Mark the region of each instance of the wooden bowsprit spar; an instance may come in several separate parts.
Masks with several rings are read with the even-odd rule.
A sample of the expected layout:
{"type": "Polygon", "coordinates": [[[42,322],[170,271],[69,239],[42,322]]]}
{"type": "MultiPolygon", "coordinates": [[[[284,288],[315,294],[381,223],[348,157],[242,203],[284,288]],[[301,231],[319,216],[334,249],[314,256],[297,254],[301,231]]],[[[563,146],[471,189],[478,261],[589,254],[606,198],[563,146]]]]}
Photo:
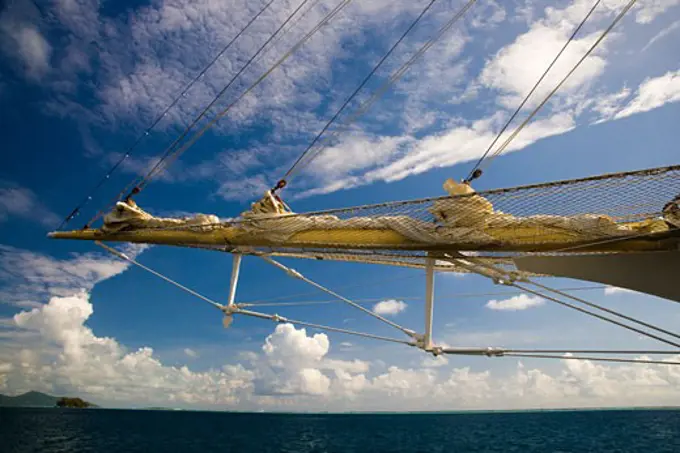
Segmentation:
{"type": "MultiPolygon", "coordinates": [[[[261,201],[235,221],[218,222],[213,215],[183,219],[155,218],[129,202],[120,202],[101,228],[51,233],[52,238],[157,244],[210,249],[235,254],[229,301],[225,306],[209,301],[225,313],[225,325],[230,325],[235,314],[320,328],[335,332],[412,345],[430,353],[508,357],[562,358],[561,352],[535,352],[497,348],[442,348],[432,341],[432,319],[434,312],[434,276],[436,272],[472,272],[489,278],[498,284],[513,287],[672,346],[676,350],[657,353],[680,353],[680,335],[558,291],[545,295],[551,289],[532,280],[536,276],[566,276],[633,289],[680,302],[680,292],[669,277],[680,259],[680,198],[680,165],[482,192],[472,192],[468,185],[447,181],[444,186],[452,193],[445,197],[380,204],[301,214],[291,213],[273,197],[261,201]],[[422,334],[394,323],[273,259],[283,257],[400,266],[422,269],[426,272],[426,325],[422,334]],[[406,334],[405,340],[310,323],[255,311],[250,304],[238,304],[235,297],[242,256],[255,256],[306,283],[406,334]],[[594,265],[582,265],[591,259],[594,265]]],[[[106,245],[107,250],[168,281],[168,279],[106,245]]],[[[610,361],[606,356],[593,358],[610,361]]],[[[659,361],[641,361],[652,365],[659,361]]]]}

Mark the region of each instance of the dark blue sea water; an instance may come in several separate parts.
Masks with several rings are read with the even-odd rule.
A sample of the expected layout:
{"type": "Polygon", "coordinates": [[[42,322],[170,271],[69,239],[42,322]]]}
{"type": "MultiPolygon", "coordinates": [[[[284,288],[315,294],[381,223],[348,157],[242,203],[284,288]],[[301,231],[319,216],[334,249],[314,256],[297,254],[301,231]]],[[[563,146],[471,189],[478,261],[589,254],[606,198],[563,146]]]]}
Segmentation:
{"type": "Polygon", "coordinates": [[[264,414],[241,414],[210,412],[175,412],[157,411],[0,408],[0,451],[4,453],[15,452],[181,452],[185,451],[258,453],[265,452],[364,452],[368,453],[401,452],[680,452],[680,410],[633,410],[439,414],[318,415],[264,414]]]}

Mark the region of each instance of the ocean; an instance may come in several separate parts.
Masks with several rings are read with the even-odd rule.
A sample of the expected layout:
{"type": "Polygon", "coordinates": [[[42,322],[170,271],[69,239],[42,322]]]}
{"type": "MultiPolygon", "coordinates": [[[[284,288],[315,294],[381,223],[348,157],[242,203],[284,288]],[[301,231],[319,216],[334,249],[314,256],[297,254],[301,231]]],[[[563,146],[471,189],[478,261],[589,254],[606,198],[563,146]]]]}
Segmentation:
{"type": "Polygon", "coordinates": [[[467,413],[391,414],[256,414],[212,412],[85,409],[48,409],[0,408],[0,451],[4,453],[25,452],[182,452],[186,451],[259,453],[268,452],[293,452],[297,453],[346,452],[378,453],[385,452],[568,452],[680,452],[680,410],[609,410],[467,413]]]}

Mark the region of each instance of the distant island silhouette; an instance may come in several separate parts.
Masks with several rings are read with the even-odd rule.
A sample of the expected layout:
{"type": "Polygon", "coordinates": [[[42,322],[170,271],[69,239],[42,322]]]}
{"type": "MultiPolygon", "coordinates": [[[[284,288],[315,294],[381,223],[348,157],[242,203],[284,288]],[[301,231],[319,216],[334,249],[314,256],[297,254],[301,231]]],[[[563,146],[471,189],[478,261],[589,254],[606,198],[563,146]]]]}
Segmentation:
{"type": "Polygon", "coordinates": [[[95,408],[99,406],[77,397],[58,397],[35,391],[30,391],[23,394],[14,396],[9,396],[0,394],[0,407],[43,407],[80,408],[95,408]]]}

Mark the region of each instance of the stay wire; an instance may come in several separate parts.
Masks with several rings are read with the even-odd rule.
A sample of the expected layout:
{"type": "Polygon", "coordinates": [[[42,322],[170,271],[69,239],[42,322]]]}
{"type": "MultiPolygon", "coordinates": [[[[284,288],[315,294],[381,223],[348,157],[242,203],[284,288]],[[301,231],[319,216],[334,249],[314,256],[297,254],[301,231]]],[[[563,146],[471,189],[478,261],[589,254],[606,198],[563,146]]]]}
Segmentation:
{"type": "Polygon", "coordinates": [[[674,361],[649,360],[643,359],[632,359],[618,358],[598,357],[574,356],[543,354],[531,354],[509,353],[502,356],[507,357],[530,358],[552,359],[571,360],[599,361],[604,362],[627,363],[653,364],[656,365],[680,365],[680,362],[674,361]]]}
{"type": "Polygon", "coordinates": [[[184,88],[172,101],[152,123],[132,144],[121,157],[88,194],[58,226],[57,230],[61,230],[68,222],[74,218],[87,203],[91,201],[96,192],[109,180],[112,175],[123,163],[128,158],[132,152],[141,142],[160,122],[179,101],[195,84],[222,56],[235,42],[271,5],[276,0],[269,0],[249,21],[214,57],[184,88]]]}
{"type": "Polygon", "coordinates": [[[545,78],[569,45],[570,45],[597,7],[601,2],[601,0],[597,0],[576,28],[552,61],[531,89],[499,132],[483,154],[476,163],[465,180],[465,182],[469,182],[482,174],[475,173],[478,168],[503,134],[514,120],[545,78]]]}
{"type": "Polygon", "coordinates": [[[532,281],[531,284],[544,290],[545,291],[551,292],[578,302],[582,304],[599,310],[638,324],[648,328],[675,338],[680,339],[680,335],[662,328],[653,325],[602,306],[585,300],[581,298],[571,295],[559,290],[550,288],[544,285],[532,281]]]}
{"type": "Polygon", "coordinates": [[[631,0],[615,18],[612,22],[575,65],[550,93],[544,99],[530,114],[513,132],[494,153],[485,160],[481,162],[477,170],[479,175],[489,165],[492,160],[501,154],[514,139],[542,108],[550,99],[562,86],[567,80],[579,67],[609,33],[620,21],[638,0],[631,0]]]}
{"type": "Polygon", "coordinates": [[[435,35],[429,40],[405,63],[390,75],[390,76],[381,86],[376,89],[371,97],[358,106],[350,116],[342,122],[343,129],[336,129],[323,139],[321,145],[317,146],[317,149],[309,153],[309,157],[298,164],[296,168],[289,171],[287,180],[290,180],[300,167],[309,165],[328,145],[333,137],[337,137],[340,132],[345,130],[362,115],[395,83],[405,74],[412,65],[440,39],[457,21],[461,19],[476,2],[476,0],[469,0],[463,7],[456,12],[452,18],[439,29],[435,35]]]}
{"type": "Polygon", "coordinates": [[[394,43],[352,93],[324,126],[290,168],[283,177],[283,181],[293,172],[296,167],[317,143],[322,136],[330,127],[349,104],[357,95],[391,55],[406,37],[421,20],[423,17],[431,8],[437,0],[430,0],[429,2],[416,18],[412,22],[409,26],[401,35],[398,40],[394,43]]]}
{"type": "Polygon", "coordinates": [[[561,305],[591,316],[604,321],[648,337],[667,344],[680,349],[680,344],[674,342],[646,331],[637,328],[585,309],[572,304],[533,290],[522,286],[516,283],[512,283],[512,285],[524,291],[551,301],[561,305]]]}

